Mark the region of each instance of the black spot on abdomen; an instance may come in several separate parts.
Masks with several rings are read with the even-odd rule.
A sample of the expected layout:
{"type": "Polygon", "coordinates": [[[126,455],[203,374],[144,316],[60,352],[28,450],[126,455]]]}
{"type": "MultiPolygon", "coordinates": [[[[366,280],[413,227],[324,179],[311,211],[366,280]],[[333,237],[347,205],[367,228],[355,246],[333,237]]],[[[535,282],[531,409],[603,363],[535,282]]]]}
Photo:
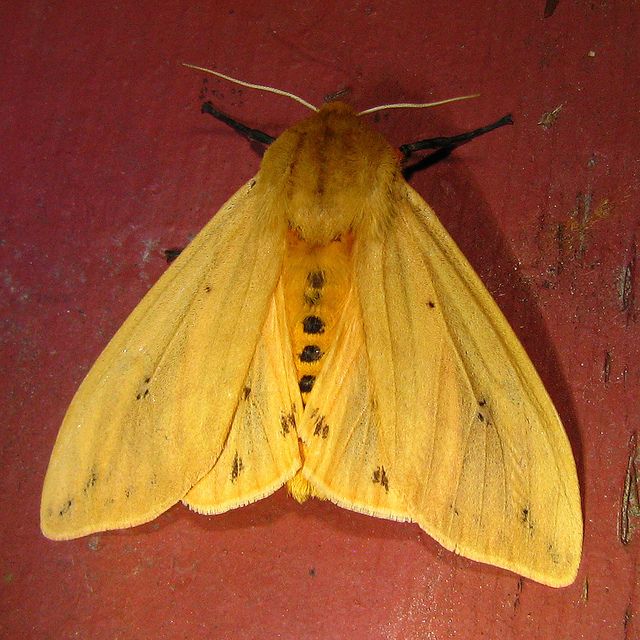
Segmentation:
{"type": "Polygon", "coordinates": [[[316,362],[321,359],[323,353],[318,345],[306,345],[303,349],[299,356],[300,360],[307,363],[316,362]]]}
{"type": "Polygon", "coordinates": [[[304,302],[309,306],[315,306],[319,304],[321,297],[321,292],[319,289],[315,289],[311,288],[304,292],[304,302]]]}
{"type": "Polygon", "coordinates": [[[320,334],[324,333],[325,327],[324,321],[320,317],[313,315],[308,315],[303,320],[303,331],[308,334],[320,334]]]}
{"type": "Polygon", "coordinates": [[[325,276],[324,272],[320,270],[308,272],[307,281],[310,287],[316,289],[320,289],[324,286],[325,282],[325,276]]]}
{"type": "Polygon", "coordinates": [[[319,304],[322,296],[322,289],[325,284],[325,273],[321,270],[312,270],[307,275],[307,286],[304,292],[304,302],[309,306],[315,306],[319,304]]]}
{"type": "Polygon", "coordinates": [[[315,375],[305,375],[300,378],[299,383],[299,388],[302,393],[309,393],[312,389],[315,382],[315,375]]]}

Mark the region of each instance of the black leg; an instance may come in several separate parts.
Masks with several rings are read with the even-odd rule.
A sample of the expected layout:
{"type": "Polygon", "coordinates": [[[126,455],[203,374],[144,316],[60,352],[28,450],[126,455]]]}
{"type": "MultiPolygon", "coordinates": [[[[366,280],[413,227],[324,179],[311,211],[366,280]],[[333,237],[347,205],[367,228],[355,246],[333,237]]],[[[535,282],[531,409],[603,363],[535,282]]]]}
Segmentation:
{"type": "Polygon", "coordinates": [[[211,102],[205,102],[201,108],[202,113],[208,113],[229,126],[238,132],[244,137],[251,141],[269,145],[275,140],[275,138],[261,131],[249,127],[233,119],[215,108],[211,102]]]}
{"type": "Polygon", "coordinates": [[[176,258],[180,255],[184,248],[174,247],[170,248],[164,249],[165,258],[167,263],[169,264],[176,260],[176,258]]]}
{"type": "Polygon", "coordinates": [[[422,140],[406,144],[400,146],[400,150],[403,156],[405,162],[417,151],[428,149],[435,149],[436,151],[425,156],[413,164],[404,167],[403,172],[404,177],[408,179],[416,172],[426,168],[449,156],[454,149],[464,144],[477,137],[506,125],[513,124],[512,116],[508,114],[494,123],[459,135],[448,137],[439,137],[422,140]]]}
{"type": "Polygon", "coordinates": [[[513,124],[513,120],[510,113],[499,120],[489,125],[459,135],[448,137],[439,137],[422,140],[406,144],[400,146],[400,150],[406,160],[412,155],[411,154],[419,150],[430,149],[454,148],[495,129],[509,124],[513,124]]]}

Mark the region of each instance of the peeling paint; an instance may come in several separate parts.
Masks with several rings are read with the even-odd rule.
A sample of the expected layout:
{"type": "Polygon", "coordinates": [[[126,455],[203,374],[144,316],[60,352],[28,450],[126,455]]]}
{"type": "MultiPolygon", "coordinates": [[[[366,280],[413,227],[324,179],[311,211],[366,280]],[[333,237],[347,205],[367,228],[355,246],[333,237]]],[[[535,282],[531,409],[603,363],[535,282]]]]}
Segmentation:
{"type": "Polygon", "coordinates": [[[149,262],[158,245],[158,241],[154,239],[147,239],[143,241],[144,248],[141,257],[141,262],[144,264],[149,262]]]}
{"type": "Polygon", "coordinates": [[[560,104],[550,111],[543,113],[543,114],[537,124],[541,126],[546,130],[550,129],[555,123],[558,118],[560,113],[564,106],[564,104],[560,104]]]}

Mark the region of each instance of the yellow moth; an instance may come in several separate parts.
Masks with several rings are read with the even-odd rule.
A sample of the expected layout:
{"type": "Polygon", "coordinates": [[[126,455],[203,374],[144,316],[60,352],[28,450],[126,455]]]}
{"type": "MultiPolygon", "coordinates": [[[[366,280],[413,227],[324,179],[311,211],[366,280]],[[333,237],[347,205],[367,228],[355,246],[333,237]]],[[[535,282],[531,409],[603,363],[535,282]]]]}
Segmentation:
{"type": "Polygon", "coordinates": [[[449,550],[558,588],[574,581],[581,556],[582,522],[579,488],[571,448],[557,413],[525,351],[484,286],[424,200],[403,179],[398,152],[347,104],[333,101],[281,134],[267,149],[257,176],[237,191],[148,292],[98,358],[70,404],[55,444],[43,488],[40,525],[47,538],[66,539],[147,522],[180,501],[201,514],[216,514],[258,500],[286,485],[295,499],[320,498],[374,516],[414,522],[449,550]]]}

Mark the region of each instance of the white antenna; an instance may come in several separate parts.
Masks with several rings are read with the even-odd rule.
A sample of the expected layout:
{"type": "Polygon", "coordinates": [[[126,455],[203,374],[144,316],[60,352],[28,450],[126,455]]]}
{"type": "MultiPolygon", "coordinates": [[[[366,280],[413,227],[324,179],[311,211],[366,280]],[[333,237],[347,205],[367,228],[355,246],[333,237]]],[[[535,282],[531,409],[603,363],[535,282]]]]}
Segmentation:
{"type": "Polygon", "coordinates": [[[398,103],[376,106],[360,112],[356,115],[360,116],[369,114],[383,110],[401,108],[427,108],[441,105],[463,100],[479,97],[480,94],[471,94],[473,95],[461,96],[429,103],[398,103]]]}
{"type": "Polygon", "coordinates": [[[260,85],[247,82],[240,80],[213,70],[186,63],[182,63],[184,66],[207,73],[211,74],[240,85],[250,88],[269,92],[280,95],[285,96],[298,102],[316,113],[318,108],[296,95],[292,93],[265,85],[260,85]]]}

